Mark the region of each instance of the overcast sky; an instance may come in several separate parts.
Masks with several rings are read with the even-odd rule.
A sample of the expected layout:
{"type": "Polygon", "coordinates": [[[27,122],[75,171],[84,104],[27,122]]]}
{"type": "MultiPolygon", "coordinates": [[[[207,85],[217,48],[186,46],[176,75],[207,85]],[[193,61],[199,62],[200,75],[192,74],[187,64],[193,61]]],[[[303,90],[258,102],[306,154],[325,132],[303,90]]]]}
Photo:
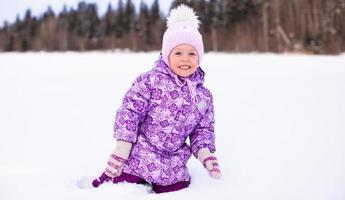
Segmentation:
{"type": "MultiPolygon", "coordinates": [[[[82,1],[93,3],[97,3],[98,9],[99,14],[104,14],[106,10],[109,3],[111,3],[113,7],[116,7],[119,0],[0,0],[0,26],[2,26],[4,21],[13,22],[15,21],[17,14],[22,19],[27,9],[30,8],[33,15],[35,16],[39,16],[45,11],[46,11],[49,5],[53,8],[54,12],[57,13],[61,11],[64,5],[67,5],[68,9],[70,7],[76,8],[78,3],[82,1]]],[[[170,8],[171,0],[159,0],[161,10],[166,14],[170,8]]],[[[138,10],[141,1],[145,1],[150,6],[154,0],[132,0],[138,10]]],[[[124,3],[127,0],[123,0],[124,3]]]]}

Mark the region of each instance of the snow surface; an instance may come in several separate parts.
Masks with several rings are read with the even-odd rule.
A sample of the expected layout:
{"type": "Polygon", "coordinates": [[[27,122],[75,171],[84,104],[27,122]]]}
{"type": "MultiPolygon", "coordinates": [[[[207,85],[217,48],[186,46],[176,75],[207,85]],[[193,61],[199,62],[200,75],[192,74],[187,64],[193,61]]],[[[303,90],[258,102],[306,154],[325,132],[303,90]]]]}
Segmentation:
{"type": "Polygon", "coordinates": [[[345,200],[345,55],[335,56],[276,55],[270,54],[233,54],[209,53],[205,55],[203,64],[206,75],[205,85],[213,92],[215,105],[217,154],[224,177],[219,181],[212,180],[194,157],[188,163],[193,182],[188,189],[168,194],[153,194],[148,185],[108,184],[96,189],[80,189],[75,185],[81,178],[98,176],[103,170],[108,157],[114,147],[112,129],[115,112],[122,100],[123,95],[137,76],[143,72],[150,70],[159,52],[141,53],[115,52],[63,53],[0,53],[0,200],[21,199],[32,199],[36,200],[57,199],[109,200],[120,199],[132,200],[143,199],[191,199],[278,200],[345,200]]]}

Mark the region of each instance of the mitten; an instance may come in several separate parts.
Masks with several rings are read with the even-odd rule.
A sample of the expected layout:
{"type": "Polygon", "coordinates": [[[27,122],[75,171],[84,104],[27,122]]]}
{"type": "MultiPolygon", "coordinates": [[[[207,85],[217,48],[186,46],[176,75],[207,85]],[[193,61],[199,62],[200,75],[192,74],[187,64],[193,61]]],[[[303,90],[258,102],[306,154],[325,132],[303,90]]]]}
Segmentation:
{"type": "Polygon", "coordinates": [[[220,172],[218,161],[216,157],[206,148],[203,148],[198,151],[198,158],[202,163],[205,168],[208,172],[211,178],[216,179],[220,179],[221,177],[221,170],[220,172]]]}
{"type": "Polygon", "coordinates": [[[106,169],[105,170],[105,174],[110,177],[113,178],[117,177],[117,176],[121,175],[123,168],[127,161],[127,159],[121,157],[115,154],[111,154],[111,155],[107,163],[106,169]]]}
{"type": "Polygon", "coordinates": [[[97,187],[105,182],[107,182],[111,180],[116,177],[120,176],[129,156],[131,151],[132,145],[133,144],[125,141],[118,140],[116,146],[115,150],[113,152],[110,156],[107,163],[105,171],[103,172],[101,176],[93,181],[92,184],[95,187],[97,187]]]}
{"type": "Polygon", "coordinates": [[[92,185],[93,187],[97,187],[102,184],[111,180],[112,178],[106,175],[104,171],[101,176],[99,178],[95,179],[92,181],[92,185]]]}
{"type": "Polygon", "coordinates": [[[218,162],[216,157],[214,156],[210,156],[206,158],[205,158],[203,162],[204,167],[208,170],[210,177],[212,177],[214,179],[220,179],[221,177],[221,171],[220,171],[218,162]]]}
{"type": "Polygon", "coordinates": [[[122,172],[122,170],[130,154],[131,149],[133,144],[125,141],[118,140],[115,149],[111,155],[107,163],[106,169],[105,170],[105,174],[110,177],[113,178],[119,176],[122,172]]]}

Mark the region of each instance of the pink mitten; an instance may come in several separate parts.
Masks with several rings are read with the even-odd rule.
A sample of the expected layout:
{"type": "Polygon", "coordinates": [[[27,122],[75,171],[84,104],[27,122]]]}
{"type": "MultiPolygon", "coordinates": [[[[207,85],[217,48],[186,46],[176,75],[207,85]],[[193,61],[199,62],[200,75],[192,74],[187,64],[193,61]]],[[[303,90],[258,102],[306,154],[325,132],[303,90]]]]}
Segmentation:
{"type": "Polygon", "coordinates": [[[109,159],[105,170],[105,174],[110,177],[113,178],[119,176],[122,172],[123,168],[127,161],[128,160],[113,154],[112,153],[109,159]]]}
{"type": "Polygon", "coordinates": [[[102,184],[109,181],[113,180],[113,178],[117,177],[121,174],[125,164],[126,164],[128,158],[133,144],[125,141],[118,140],[114,151],[111,155],[107,163],[105,171],[102,174],[99,178],[95,179],[92,183],[93,187],[97,187],[102,184]]]}
{"type": "Polygon", "coordinates": [[[114,154],[112,154],[108,162],[105,170],[99,178],[95,179],[94,179],[92,183],[93,187],[97,187],[106,182],[110,181],[114,178],[118,176],[122,173],[122,170],[127,160],[118,156],[114,154]]]}
{"type": "Polygon", "coordinates": [[[111,155],[107,163],[105,174],[112,178],[119,176],[122,172],[123,168],[127,161],[127,160],[129,157],[132,146],[132,143],[131,143],[124,141],[118,140],[116,144],[116,148],[115,149],[111,155]]]}
{"type": "MultiPolygon", "coordinates": [[[[93,180],[92,182],[92,186],[94,187],[98,187],[102,184],[111,180],[113,178],[111,178],[105,174],[105,173],[104,171],[100,177],[93,180]]],[[[85,188],[83,185],[82,188],[85,188]]]]}
{"type": "Polygon", "coordinates": [[[203,161],[203,163],[204,167],[208,170],[210,176],[214,179],[220,179],[221,177],[221,171],[220,171],[218,162],[216,157],[214,156],[210,156],[206,157],[203,161]]]}
{"type": "Polygon", "coordinates": [[[199,149],[197,156],[209,173],[210,177],[216,179],[220,179],[221,177],[221,171],[220,171],[218,162],[216,157],[210,152],[208,148],[203,148],[199,149]]]}

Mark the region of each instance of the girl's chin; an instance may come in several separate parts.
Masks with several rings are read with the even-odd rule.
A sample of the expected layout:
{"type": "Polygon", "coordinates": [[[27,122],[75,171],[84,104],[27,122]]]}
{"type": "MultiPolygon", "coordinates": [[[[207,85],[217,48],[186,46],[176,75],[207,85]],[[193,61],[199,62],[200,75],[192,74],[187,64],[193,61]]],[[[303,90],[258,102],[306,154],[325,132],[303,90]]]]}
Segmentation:
{"type": "Polygon", "coordinates": [[[184,78],[188,77],[194,73],[195,71],[190,69],[186,70],[178,69],[180,70],[173,70],[174,73],[179,76],[184,78]]]}
{"type": "Polygon", "coordinates": [[[192,74],[190,73],[177,73],[178,76],[183,77],[185,78],[190,76],[192,74]]]}

